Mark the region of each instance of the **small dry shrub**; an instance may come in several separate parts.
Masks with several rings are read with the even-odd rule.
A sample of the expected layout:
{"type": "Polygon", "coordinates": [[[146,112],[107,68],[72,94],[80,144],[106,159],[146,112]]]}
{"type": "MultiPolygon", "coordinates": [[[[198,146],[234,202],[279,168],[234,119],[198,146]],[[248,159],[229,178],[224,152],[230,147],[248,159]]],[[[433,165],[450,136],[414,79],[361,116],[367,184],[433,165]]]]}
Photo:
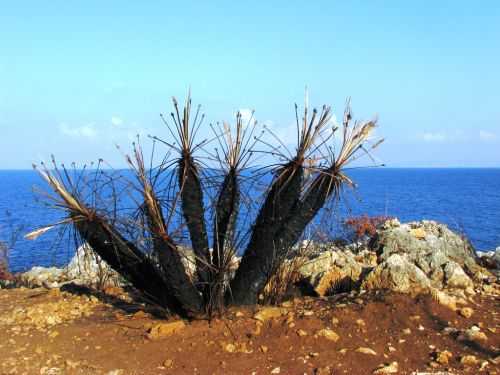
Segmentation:
{"type": "Polygon", "coordinates": [[[279,268],[270,279],[265,288],[262,294],[262,303],[267,304],[276,305],[281,303],[293,294],[292,287],[301,280],[302,276],[300,270],[310,259],[315,250],[315,247],[312,241],[304,241],[298,248],[293,250],[294,257],[293,255],[283,262],[279,268]]]}
{"type": "Polygon", "coordinates": [[[378,228],[382,225],[388,220],[393,218],[389,216],[369,216],[365,214],[361,216],[348,218],[344,221],[344,225],[351,233],[354,241],[362,240],[367,237],[373,237],[376,233],[378,228]]]}
{"type": "Polygon", "coordinates": [[[6,280],[11,281],[15,278],[14,277],[9,270],[8,259],[8,248],[6,244],[0,242],[0,280],[6,280]]]}

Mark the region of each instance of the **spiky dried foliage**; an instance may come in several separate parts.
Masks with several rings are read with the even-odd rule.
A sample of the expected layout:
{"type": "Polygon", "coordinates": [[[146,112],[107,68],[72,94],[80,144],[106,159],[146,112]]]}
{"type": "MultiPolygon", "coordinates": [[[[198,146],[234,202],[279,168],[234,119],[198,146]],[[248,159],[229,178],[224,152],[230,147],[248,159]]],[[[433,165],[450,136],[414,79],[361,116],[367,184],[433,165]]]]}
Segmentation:
{"type": "Polygon", "coordinates": [[[213,223],[213,237],[212,262],[215,269],[211,295],[212,299],[211,304],[213,310],[219,310],[224,303],[225,283],[232,264],[236,249],[235,238],[236,224],[240,206],[241,190],[241,173],[246,167],[252,156],[251,149],[256,142],[252,140],[257,122],[253,120],[253,112],[247,124],[243,123],[242,115],[239,111],[236,115],[236,124],[233,130],[228,123],[224,123],[222,128],[214,129],[214,133],[219,135],[217,139],[220,146],[220,151],[216,149],[217,159],[223,172],[223,178],[216,199],[213,223]]]}
{"type": "MultiPolygon", "coordinates": [[[[177,299],[172,291],[171,285],[166,281],[158,268],[145,253],[138,248],[130,241],[120,234],[116,227],[106,216],[87,204],[78,187],[78,183],[70,175],[64,166],[59,169],[53,158],[53,168],[51,172],[43,163],[41,167],[33,166],[57,195],[52,196],[54,207],[67,211],[67,218],[58,224],[72,223],[81,238],[108,264],[139,290],[152,302],[173,312],[186,314],[185,308],[177,299]]],[[[40,231],[47,231],[50,227],[44,227],[26,236],[40,235],[40,231]]]]}
{"type": "Polygon", "coordinates": [[[162,272],[174,295],[180,303],[190,314],[194,315],[203,310],[203,301],[197,289],[187,273],[182,259],[185,255],[180,251],[172,237],[168,234],[168,230],[164,216],[162,207],[154,189],[153,182],[157,180],[158,174],[162,172],[161,167],[154,179],[146,169],[142,150],[139,144],[134,144],[134,159],[127,155],[126,158],[128,164],[133,171],[139,183],[139,189],[144,200],[143,209],[143,213],[146,219],[147,226],[152,238],[154,252],[158,259],[162,272]]]}
{"type": "Polygon", "coordinates": [[[263,204],[257,217],[250,240],[235,277],[231,284],[232,297],[236,303],[253,304],[257,302],[257,297],[268,281],[270,276],[277,267],[276,246],[276,234],[300,199],[305,180],[304,173],[310,158],[319,139],[323,139],[324,131],[331,117],[331,108],[324,106],[320,114],[314,109],[310,118],[309,116],[306,96],[303,118],[299,121],[297,104],[295,108],[297,132],[297,144],[294,155],[289,157],[282,153],[282,157],[287,161],[277,167],[274,173],[274,177],[263,204]]]}
{"type": "MultiPolygon", "coordinates": [[[[331,197],[339,198],[344,183],[352,187],[353,183],[344,172],[344,168],[359,156],[359,152],[367,152],[364,145],[375,126],[375,121],[351,124],[351,113],[349,105],[345,112],[341,145],[337,155],[331,148],[329,157],[324,160],[322,165],[315,168],[312,181],[301,181],[300,187],[306,189],[300,194],[294,194],[294,200],[289,202],[283,213],[272,221],[273,228],[265,243],[256,237],[257,247],[251,242],[244,255],[231,285],[234,301],[238,304],[257,304],[259,294],[263,289],[271,276],[283,262],[288,252],[299,239],[306,227],[331,197]]],[[[310,138],[305,142],[301,140],[297,149],[297,156],[307,155],[307,151],[315,145],[315,138],[310,139],[314,135],[319,133],[329,120],[329,108],[324,108],[322,115],[314,129],[320,129],[316,132],[309,131],[312,127],[314,114],[308,128],[304,125],[302,129],[308,130],[301,133],[310,138]]],[[[272,187],[267,197],[265,205],[273,192],[272,187]]],[[[273,197],[279,203],[281,197],[273,197]]],[[[300,170],[304,169],[304,165],[300,163],[300,170]]],[[[306,106],[304,118],[308,114],[306,106]]],[[[288,166],[287,172],[294,167],[288,166]]],[[[320,146],[325,143],[322,139],[320,146]]],[[[287,190],[286,184],[282,189],[287,190]]],[[[277,176],[282,177],[283,172],[277,176]]],[[[270,213],[267,217],[273,217],[270,213]]]]}
{"type": "MultiPolygon", "coordinates": [[[[344,186],[353,186],[352,182],[345,172],[347,164],[370,151],[364,146],[375,125],[374,121],[352,124],[349,106],[345,113],[340,144],[337,150],[332,139],[338,129],[329,127],[331,115],[330,108],[324,106],[320,112],[308,109],[307,101],[300,121],[296,105],[297,144],[293,153],[280,152],[279,147],[287,148],[269,128],[266,132],[282,146],[276,147],[254,135],[255,124],[243,125],[241,113],[237,115],[235,130],[226,125],[214,127],[215,138],[220,144],[215,157],[223,174],[216,180],[217,192],[210,206],[204,202],[204,171],[208,169],[200,160],[199,151],[205,152],[206,140],[196,143],[196,136],[204,119],[199,107],[191,120],[191,99],[189,94],[182,110],[173,98],[174,111],[169,122],[162,116],[175,142],[163,141],[176,156],[165,163],[153,177],[151,167],[146,169],[140,145],[134,146],[134,156],[126,159],[136,176],[142,201],[139,205],[153,248],[153,256],[127,239],[107,216],[86,203],[70,179],[60,173],[55,164],[52,172],[43,166],[39,171],[59,197],[58,205],[69,214],[63,223],[72,223],[79,234],[108,264],[157,303],[182,314],[192,316],[203,312],[211,315],[221,309],[224,303],[254,304],[273,274],[280,268],[303,233],[322,207],[330,200],[339,198],[344,186]],[[235,239],[235,229],[241,206],[241,187],[242,173],[255,150],[256,143],[270,146],[272,154],[280,156],[281,162],[272,169],[273,176],[249,233],[246,248],[234,278],[228,283],[234,268],[234,254],[241,243],[235,239]],[[169,232],[170,218],[178,213],[183,218],[195,256],[196,275],[192,276],[188,274],[177,242],[169,232]],[[166,164],[175,166],[175,196],[168,205],[158,197],[156,183],[166,164]],[[210,251],[206,223],[207,209],[212,211],[213,246],[210,251]],[[168,218],[164,217],[164,207],[168,209],[168,218]],[[181,212],[175,210],[179,200],[181,212]]],[[[31,235],[38,235],[47,229],[43,228],[31,235]]]]}
{"type": "Polygon", "coordinates": [[[188,229],[193,250],[196,257],[196,266],[199,283],[203,285],[203,289],[207,289],[213,278],[213,269],[210,261],[209,246],[204,214],[205,213],[203,191],[200,173],[200,167],[194,156],[195,151],[205,143],[195,144],[196,135],[204,119],[204,114],[200,114],[201,106],[198,106],[193,120],[191,120],[191,98],[189,93],[182,111],[182,117],[176,97],[172,99],[175,112],[170,113],[173,126],[162,116],[165,123],[179,145],[172,148],[179,154],[177,165],[178,180],[181,198],[182,212],[188,229]]]}

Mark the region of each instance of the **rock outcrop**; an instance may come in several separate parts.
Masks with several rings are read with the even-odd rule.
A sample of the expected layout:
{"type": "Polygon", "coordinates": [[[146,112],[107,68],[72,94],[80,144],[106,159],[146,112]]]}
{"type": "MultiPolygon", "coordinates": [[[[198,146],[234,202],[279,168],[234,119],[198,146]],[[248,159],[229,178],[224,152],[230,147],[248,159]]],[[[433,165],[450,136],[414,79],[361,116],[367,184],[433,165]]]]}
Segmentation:
{"type": "Polygon", "coordinates": [[[66,267],[62,268],[52,267],[34,267],[28,271],[19,275],[19,283],[29,287],[44,287],[49,289],[59,287],[64,284],[71,282],[79,285],[103,287],[111,285],[118,285],[123,283],[121,277],[93,252],[91,248],[86,245],[82,245],[77,250],[75,254],[66,267]]]}
{"type": "Polygon", "coordinates": [[[376,267],[367,276],[363,282],[362,287],[366,289],[388,289],[398,292],[416,295],[424,291],[428,291],[431,285],[430,281],[422,270],[402,255],[398,254],[392,254],[388,259],[384,261],[376,267]]]}
{"type": "MultiPolygon", "coordinates": [[[[341,290],[347,290],[359,287],[363,289],[385,289],[408,294],[431,293],[439,301],[455,309],[457,303],[474,294],[475,283],[489,282],[496,278],[487,270],[482,267],[470,242],[464,237],[452,231],[445,225],[432,221],[425,221],[402,224],[395,218],[383,224],[369,243],[363,250],[355,254],[352,247],[338,248],[332,247],[312,256],[299,270],[302,282],[307,283],[314,292],[320,296],[341,290]]],[[[489,257],[495,260],[496,252],[489,257]]]]}
{"type": "Polygon", "coordinates": [[[361,258],[356,259],[355,255],[348,250],[346,251],[336,248],[332,248],[323,252],[318,255],[307,260],[298,270],[301,280],[309,285],[319,296],[323,296],[339,288],[346,287],[351,288],[359,282],[362,272],[365,267],[370,267],[370,264],[365,264],[361,258]]]}
{"type": "MultiPolygon", "coordinates": [[[[478,257],[469,241],[464,237],[452,231],[445,225],[432,221],[425,221],[402,224],[395,218],[384,223],[363,249],[358,246],[318,245],[307,243],[313,251],[301,252],[299,257],[286,261],[278,279],[286,283],[295,282],[301,290],[321,296],[359,289],[385,289],[408,294],[431,293],[438,302],[455,310],[458,304],[466,304],[467,297],[474,294],[476,289],[486,293],[492,292],[493,283],[497,278],[483,266],[487,257],[489,268],[500,267],[500,249],[478,257]],[[294,272],[293,277],[288,278],[281,273],[294,272]]],[[[111,269],[87,247],[81,246],[68,265],[64,269],[36,267],[19,276],[22,284],[32,287],[43,286],[47,288],[53,288],[67,282],[91,286],[117,285],[123,282],[118,274],[111,269]]],[[[190,249],[184,249],[186,270],[190,275],[194,274],[194,263],[190,249]]],[[[268,287],[271,292],[277,288],[272,279],[268,287]]]]}

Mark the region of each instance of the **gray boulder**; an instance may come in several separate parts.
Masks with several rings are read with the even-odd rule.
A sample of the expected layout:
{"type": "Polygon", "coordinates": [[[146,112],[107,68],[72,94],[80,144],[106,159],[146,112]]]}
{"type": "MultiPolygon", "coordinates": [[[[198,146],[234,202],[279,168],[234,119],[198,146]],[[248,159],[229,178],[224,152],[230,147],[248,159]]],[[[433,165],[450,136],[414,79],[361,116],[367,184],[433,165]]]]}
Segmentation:
{"type": "Polygon", "coordinates": [[[423,271],[413,263],[408,260],[405,256],[398,254],[392,254],[369,273],[362,283],[362,288],[367,289],[387,289],[402,293],[415,295],[420,293],[429,291],[431,287],[431,283],[429,279],[423,271]]]}
{"type": "Polygon", "coordinates": [[[401,224],[393,220],[378,231],[374,249],[382,262],[387,260],[396,253],[403,256],[423,272],[435,288],[472,289],[473,285],[471,277],[477,280],[482,280],[488,277],[488,272],[477,264],[475,252],[471,244],[466,238],[451,231],[446,225],[431,221],[412,222],[405,224],[401,224]]]}
{"type": "Polygon", "coordinates": [[[310,288],[316,292],[320,297],[330,293],[336,289],[343,288],[349,288],[359,283],[364,272],[364,269],[374,267],[369,262],[374,256],[373,252],[371,258],[367,252],[357,256],[348,250],[332,247],[318,254],[315,254],[305,261],[298,271],[300,275],[300,279],[302,283],[309,284],[310,288]]]}

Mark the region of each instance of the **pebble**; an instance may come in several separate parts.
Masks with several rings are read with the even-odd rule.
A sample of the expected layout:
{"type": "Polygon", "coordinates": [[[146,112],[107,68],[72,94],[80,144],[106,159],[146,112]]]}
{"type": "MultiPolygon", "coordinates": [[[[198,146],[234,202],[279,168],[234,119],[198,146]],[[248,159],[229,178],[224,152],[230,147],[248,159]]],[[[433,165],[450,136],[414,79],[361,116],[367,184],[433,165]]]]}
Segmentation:
{"type": "Polygon", "coordinates": [[[476,365],[478,363],[478,359],[473,355],[466,355],[461,357],[460,361],[463,365],[470,366],[476,365]]]}
{"type": "Polygon", "coordinates": [[[451,359],[453,355],[450,351],[445,350],[443,351],[442,351],[435,353],[435,361],[440,364],[444,365],[448,364],[449,360],[451,359]]]}
{"type": "Polygon", "coordinates": [[[392,363],[379,366],[379,367],[372,372],[375,374],[391,374],[398,373],[399,371],[397,362],[392,362],[392,363]]]}
{"type": "Polygon", "coordinates": [[[459,310],[460,315],[461,315],[466,318],[470,318],[473,314],[474,312],[472,308],[468,307],[464,307],[459,310]]]}
{"type": "Polygon", "coordinates": [[[305,330],[301,329],[297,330],[296,332],[299,337],[302,337],[307,336],[307,332],[305,330]]]}
{"type": "Polygon", "coordinates": [[[331,341],[336,342],[340,339],[340,337],[337,333],[330,329],[326,328],[325,328],[316,332],[316,334],[317,336],[326,338],[326,339],[331,341]]]}
{"type": "Polygon", "coordinates": [[[365,321],[362,319],[357,319],[356,322],[357,325],[361,327],[365,327],[366,325],[365,321]]]}
{"type": "Polygon", "coordinates": [[[169,367],[170,369],[173,365],[173,360],[171,359],[167,359],[163,362],[163,366],[168,369],[169,367]]]}
{"type": "Polygon", "coordinates": [[[253,316],[253,318],[261,322],[265,322],[271,319],[278,318],[285,314],[286,314],[286,310],[282,308],[276,307],[264,307],[253,316]]]}
{"type": "Polygon", "coordinates": [[[462,332],[457,338],[458,341],[466,341],[479,342],[485,341],[489,340],[485,333],[480,331],[479,327],[475,326],[472,327],[462,332]]]}
{"type": "Polygon", "coordinates": [[[170,336],[186,327],[186,324],[181,320],[165,323],[160,323],[153,326],[149,331],[147,337],[153,340],[158,339],[164,337],[170,336]]]}
{"type": "Polygon", "coordinates": [[[274,368],[272,371],[271,369],[271,374],[280,374],[281,370],[280,367],[278,367],[274,368]]]}
{"type": "Polygon", "coordinates": [[[355,350],[355,351],[359,353],[371,355],[377,355],[377,354],[373,349],[366,347],[360,347],[355,350]]]}

